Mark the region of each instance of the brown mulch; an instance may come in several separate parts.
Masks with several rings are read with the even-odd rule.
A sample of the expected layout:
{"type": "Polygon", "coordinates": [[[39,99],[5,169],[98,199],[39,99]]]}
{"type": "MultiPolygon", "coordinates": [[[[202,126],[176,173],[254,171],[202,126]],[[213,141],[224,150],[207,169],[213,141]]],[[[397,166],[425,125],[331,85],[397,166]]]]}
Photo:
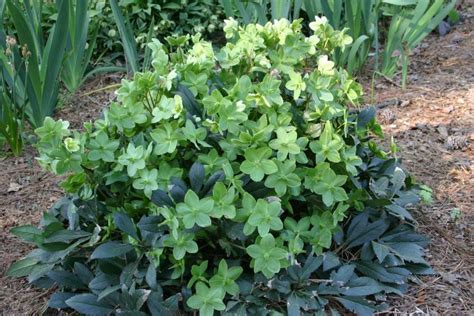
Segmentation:
{"type": "MultiPolygon", "coordinates": [[[[402,298],[396,297],[390,299],[391,308],[389,314],[442,315],[474,315],[473,273],[474,269],[473,231],[474,215],[474,76],[474,11],[471,7],[464,15],[465,21],[444,37],[432,35],[422,43],[411,58],[411,62],[408,88],[404,91],[397,86],[397,77],[392,82],[383,78],[377,80],[374,93],[375,97],[370,103],[383,104],[387,100],[396,100],[379,110],[378,117],[383,126],[387,146],[392,136],[399,149],[402,166],[420,181],[434,190],[434,202],[430,205],[425,205],[414,211],[419,231],[429,236],[431,241],[427,254],[427,259],[438,275],[421,278],[421,284],[411,287],[407,295],[402,298]],[[452,217],[457,208],[462,216],[457,219],[452,217]]],[[[365,92],[370,95],[371,81],[365,80],[365,92]]]]}
{"type": "MultiPolygon", "coordinates": [[[[429,236],[431,241],[426,258],[437,272],[435,276],[422,277],[419,284],[413,285],[404,297],[389,297],[391,308],[386,314],[443,315],[469,315],[474,313],[472,278],[474,263],[472,224],[474,219],[474,178],[473,173],[474,145],[474,51],[473,10],[464,14],[465,21],[444,37],[432,35],[421,44],[412,57],[408,88],[403,90],[393,83],[383,78],[377,79],[373,93],[375,100],[367,100],[372,103],[380,103],[385,100],[396,99],[395,104],[382,108],[379,114],[388,142],[392,136],[399,147],[403,166],[421,182],[431,187],[434,192],[433,204],[420,207],[414,211],[419,231],[429,236]],[[461,210],[461,217],[455,220],[451,216],[453,209],[461,210]]],[[[11,227],[27,224],[37,224],[43,212],[63,194],[58,185],[61,179],[41,170],[35,159],[36,151],[28,146],[22,157],[0,158],[0,268],[0,315],[28,315],[41,313],[45,308],[50,292],[29,287],[26,280],[7,278],[4,273],[10,264],[24,255],[32,248],[9,233],[11,227]]],[[[82,94],[117,82],[118,78],[106,77],[89,82],[74,96],[63,101],[66,105],[58,111],[56,117],[71,121],[72,128],[79,128],[83,122],[97,118],[102,110],[113,98],[112,91],[103,91],[90,95],[82,94]]],[[[362,77],[367,95],[371,95],[371,83],[362,77]]]]}
{"type": "MultiPolygon", "coordinates": [[[[32,288],[25,279],[14,279],[5,276],[5,272],[12,263],[28,253],[32,247],[9,233],[10,229],[16,226],[30,224],[37,225],[42,214],[64,194],[59,185],[61,179],[41,169],[35,158],[37,154],[36,150],[30,146],[26,146],[24,153],[21,157],[12,157],[0,158],[0,297],[0,315],[29,315],[38,314],[46,310],[46,304],[51,292],[32,288]]],[[[99,117],[102,110],[114,97],[113,90],[100,91],[89,95],[84,94],[119,82],[119,78],[112,76],[91,80],[74,95],[65,97],[60,102],[68,105],[60,107],[55,116],[70,122],[71,128],[80,128],[84,122],[91,121],[99,117]]]]}

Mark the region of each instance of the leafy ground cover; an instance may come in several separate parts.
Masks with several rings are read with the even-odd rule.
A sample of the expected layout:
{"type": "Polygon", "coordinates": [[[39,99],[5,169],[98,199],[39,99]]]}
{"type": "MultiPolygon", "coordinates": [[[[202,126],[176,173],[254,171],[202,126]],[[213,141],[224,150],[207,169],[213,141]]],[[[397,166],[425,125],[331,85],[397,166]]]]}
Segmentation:
{"type": "MultiPolygon", "coordinates": [[[[379,82],[377,87],[377,101],[392,99],[396,96],[401,106],[390,106],[381,110],[381,119],[386,120],[385,129],[398,140],[405,165],[417,176],[435,189],[436,196],[435,205],[421,208],[416,214],[422,230],[433,237],[429,260],[441,274],[428,279],[421,286],[413,288],[411,294],[401,301],[397,298],[394,303],[398,311],[415,311],[417,307],[426,312],[447,313],[457,309],[461,312],[469,312],[472,308],[469,301],[469,264],[472,260],[472,254],[468,249],[470,240],[469,229],[472,218],[468,208],[472,203],[472,172],[469,164],[473,157],[471,147],[461,146],[457,149],[450,145],[456,137],[468,137],[472,131],[472,109],[468,104],[473,95],[472,78],[472,65],[467,63],[472,45],[471,21],[468,16],[467,24],[440,41],[436,39],[420,51],[417,60],[416,71],[411,74],[416,83],[407,91],[402,93],[388,82],[379,82]],[[461,219],[456,220],[451,217],[454,208],[461,209],[461,219]],[[441,52],[432,48],[440,46],[444,48],[441,52]]],[[[25,247],[7,233],[10,228],[19,224],[36,222],[41,212],[63,193],[56,187],[59,180],[39,171],[32,158],[34,154],[28,151],[24,158],[8,158],[2,162],[2,195],[2,216],[1,220],[2,236],[5,251],[1,260],[9,260],[1,267],[5,267],[26,252],[25,247]],[[25,208],[30,210],[29,215],[24,216],[25,208]]],[[[33,291],[25,291],[25,285],[17,281],[3,279],[6,285],[5,300],[2,293],[2,302],[6,302],[0,309],[9,313],[18,313],[38,310],[41,306],[41,299],[47,299],[48,293],[33,291]],[[8,298],[18,300],[18,293],[25,304],[8,304],[8,298]],[[38,301],[38,305],[31,305],[31,301],[38,301]]],[[[80,126],[80,119],[88,120],[95,116],[107,102],[101,102],[92,97],[83,97],[71,107],[66,107],[59,117],[72,120],[75,126],[80,126]],[[98,110],[89,116],[81,111],[94,109],[98,110]]]]}

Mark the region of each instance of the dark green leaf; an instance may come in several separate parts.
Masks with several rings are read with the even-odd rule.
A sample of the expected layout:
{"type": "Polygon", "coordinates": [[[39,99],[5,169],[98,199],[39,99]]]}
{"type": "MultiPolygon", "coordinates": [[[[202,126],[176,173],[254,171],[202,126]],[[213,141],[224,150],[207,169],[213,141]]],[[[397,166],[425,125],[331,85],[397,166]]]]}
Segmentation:
{"type": "Polygon", "coordinates": [[[310,255],[305,262],[302,268],[301,273],[301,279],[304,280],[309,279],[312,273],[313,273],[320,267],[323,262],[324,257],[322,256],[316,256],[310,255]]]}
{"type": "Polygon", "coordinates": [[[371,303],[365,299],[357,297],[353,297],[347,296],[345,297],[336,297],[336,300],[340,302],[344,307],[360,316],[366,316],[364,315],[371,316],[377,310],[375,304],[371,303]]]}
{"type": "Polygon", "coordinates": [[[75,262],[74,265],[74,271],[75,273],[78,277],[84,284],[88,284],[93,280],[94,276],[92,272],[83,264],[78,262],[75,262]]]}
{"type": "Polygon", "coordinates": [[[93,252],[91,256],[91,259],[97,259],[110,258],[119,256],[123,255],[132,250],[133,250],[133,246],[130,244],[123,244],[118,242],[112,241],[99,245],[93,252]]]}
{"type": "Polygon", "coordinates": [[[368,123],[375,118],[376,110],[375,112],[375,107],[371,106],[363,109],[359,114],[357,120],[357,127],[360,128],[365,128],[368,123]]]}
{"type": "Polygon", "coordinates": [[[9,268],[6,273],[8,276],[15,277],[22,277],[26,276],[31,273],[34,267],[38,264],[38,260],[35,258],[31,258],[27,257],[12,264],[9,268]]]}
{"type": "Polygon", "coordinates": [[[385,219],[381,219],[369,224],[367,211],[355,217],[352,221],[348,229],[347,234],[347,238],[346,243],[348,248],[350,248],[362,245],[367,242],[369,242],[378,238],[386,231],[389,226],[389,222],[385,219]]]}
{"type": "Polygon", "coordinates": [[[105,303],[98,302],[96,295],[90,294],[80,294],[72,297],[66,300],[66,304],[73,309],[80,313],[88,315],[107,315],[113,311],[113,307],[105,303]]]}
{"type": "Polygon", "coordinates": [[[126,214],[121,212],[117,212],[113,214],[114,218],[115,225],[122,231],[136,240],[139,240],[134,224],[130,217],[126,214]]]}
{"type": "Polygon", "coordinates": [[[355,265],[351,264],[347,264],[349,265],[344,265],[339,268],[337,272],[332,275],[331,278],[334,282],[340,283],[340,285],[344,285],[345,284],[353,277],[354,273],[355,265]]]}
{"type": "Polygon", "coordinates": [[[155,204],[160,207],[166,206],[170,206],[170,207],[174,206],[174,203],[165,191],[159,189],[152,192],[151,201],[155,204]]]}
{"type": "Polygon", "coordinates": [[[198,162],[195,162],[192,166],[189,172],[189,177],[191,185],[192,190],[197,193],[200,191],[203,185],[205,176],[205,171],[203,165],[198,162]]]}
{"type": "Polygon", "coordinates": [[[324,271],[328,271],[340,265],[340,261],[338,256],[332,252],[328,252],[323,255],[324,256],[323,263],[323,269],[324,271]]]}
{"type": "Polygon", "coordinates": [[[383,244],[372,241],[371,244],[372,248],[380,263],[382,263],[387,255],[390,253],[390,248],[383,244]]]}
{"type": "Polygon", "coordinates": [[[58,231],[56,231],[49,236],[49,237],[44,240],[45,243],[53,243],[60,242],[67,243],[73,240],[85,237],[91,236],[91,233],[83,231],[77,230],[70,230],[62,229],[58,231]]]}
{"type": "Polygon", "coordinates": [[[36,244],[41,243],[43,239],[41,230],[31,225],[26,225],[17,227],[11,229],[10,232],[16,236],[26,241],[31,242],[36,244]]]}
{"type": "Polygon", "coordinates": [[[360,261],[356,263],[356,267],[358,271],[367,276],[382,282],[387,282],[392,283],[401,284],[405,283],[406,278],[402,275],[395,273],[389,272],[386,268],[379,264],[371,262],[365,261],[360,261]]]}
{"type": "Polygon", "coordinates": [[[58,285],[62,287],[64,287],[72,289],[79,289],[84,287],[84,285],[79,278],[72,273],[67,271],[51,271],[46,275],[51,279],[58,285]]]}
{"type": "Polygon", "coordinates": [[[65,309],[69,307],[66,303],[66,300],[76,295],[76,293],[62,292],[55,292],[51,297],[48,302],[48,307],[58,309],[65,309]]]}

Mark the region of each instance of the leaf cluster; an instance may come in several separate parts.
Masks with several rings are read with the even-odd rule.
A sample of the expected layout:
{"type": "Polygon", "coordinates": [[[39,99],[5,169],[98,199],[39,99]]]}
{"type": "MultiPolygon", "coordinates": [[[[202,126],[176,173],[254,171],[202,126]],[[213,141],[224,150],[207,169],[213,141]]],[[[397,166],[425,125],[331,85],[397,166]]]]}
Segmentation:
{"type": "Polygon", "coordinates": [[[179,42],[180,50],[156,40],[150,43],[153,70],[136,73],[133,80],[123,80],[116,99],[99,120],[85,124],[83,132],[69,130],[68,123],[47,118],[43,126],[37,130],[41,165],[57,174],[67,174],[67,179],[61,184],[69,196],[45,215],[40,228],[30,226],[17,228],[13,232],[38,248],[9,269],[10,276],[27,276],[37,286],[58,286],[60,291],[53,296],[49,306],[57,308],[72,308],[83,314],[129,313],[167,315],[179,310],[199,310],[201,315],[213,315],[215,310],[227,315],[287,313],[291,315],[314,313],[333,308],[335,302],[359,314],[367,314],[383,307],[376,304],[387,293],[403,293],[409,276],[430,270],[422,258],[425,240],[413,232],[414,221],[407,208],[417,202],[419,188],[398,165],[398,161],[378,148],[369,136],[380,131],[372,108],[357,112],[349,111],[350,104],[356,107],[361,88],[343,69],[336,69],[328,57],[338,40],[317,32],[308,37],[302,33],[300,23],[281,20],[263,25],[239,26],[235,20],[228,20],[224,30],[230,41],[216,52],[211,44],[193,36],[191,43],[179,42]]]}

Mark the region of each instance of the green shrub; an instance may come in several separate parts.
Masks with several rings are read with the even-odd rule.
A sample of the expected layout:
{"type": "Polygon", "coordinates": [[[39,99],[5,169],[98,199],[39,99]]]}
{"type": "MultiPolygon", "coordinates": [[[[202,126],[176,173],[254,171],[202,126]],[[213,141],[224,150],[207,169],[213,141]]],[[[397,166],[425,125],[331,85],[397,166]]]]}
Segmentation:
{"type": "Polygon", "coordinates": [[[335,69],[327,55],[344,44],[344,36],[328,36],[326,21],[319,19],[311,24],[314,34],[309,37],[303,36],[299,22],[278,21],[261,26],[251,24],[243,28],[230,19],[224,29],[229,42],[217,52],[198,36],[193,37],[191,47],[176,38],[177,46],[167,47],[157,40],[151,42],[153,71],[135,74],[132,81],[124,80],[117,94],[118,101],[111,104],[101,120],[85,124],[83,133],[69,130],[67,122],[48,119],[37,131],[41,165],[57,174],[69,174],[61,186],[70,194],[45,214],[40,227],[26,226],[16,228],[11,232],[38,246],[30,255],[11,266],[8,274],[27,277],[36,286],[59,286],[49,303],[52,308],[71,308],[83,314],[134,314],[171,315],[179,311],[199,310],[200,315],[212,315],[216,310],[228,315],[312,314],[342,306],[359,314],[370,314],[385,307],[377,303],[388,293],[400,294],[406,290],[408,277],[431,271],[422,256],[426,240],[413,232],[413,219],[406,207],[419,201],[416,184],[371,139],[372,133],[380,134],[373,108],[355,111],[362,89],[343,69],[335,69]]]}

